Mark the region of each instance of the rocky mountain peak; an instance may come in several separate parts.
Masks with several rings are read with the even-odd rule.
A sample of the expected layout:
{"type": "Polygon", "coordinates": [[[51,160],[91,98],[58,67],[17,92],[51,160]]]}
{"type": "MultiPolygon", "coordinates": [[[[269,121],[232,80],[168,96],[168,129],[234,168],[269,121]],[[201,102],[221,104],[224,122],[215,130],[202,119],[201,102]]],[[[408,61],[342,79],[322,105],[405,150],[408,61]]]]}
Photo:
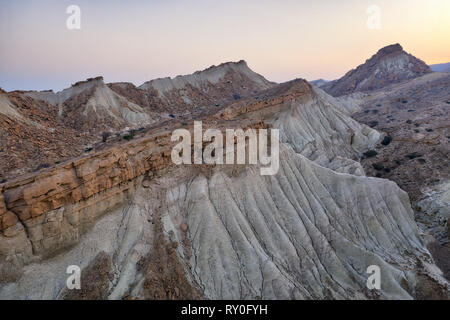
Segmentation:
{"type": "Polygon", "coordinates": [[[151,95],[153,99],[158,99],[160,104],[166,105],[168,109],[172,113],[179,113],[190,112],[204,108],[216,107],[250,96],[255,95],[259,92],[273,87],[275,83],[269,81],[259,74],[251,70],[243,59],[237,62],[227,62],[217,65],[213,65],[203,70],[186,75],[180,75],[173,78],[161,78],[152,80],[145,83],[138,88],[146,91],[151,95]]]}
{"type": "Polygon", "coordinates": [[[387,55],[396,52],[401,52],[403,51],[403,47],[399,44],[398,43],[396,44],[389,45],[380,49],[377,53],[377,55],[387,55]]]}
{"type": "Polygon", "coordinates": [[[71,87],[75,87],[90,86],[101,85],[105,85],[103,76],[96,76],[98,77],[88,78],[83,81],[79,81],[72,85],[71,87]]]}
{"type": "Polygon", "coordinates": [[[397,43],[382,48],[374,55],[363,64],[359,65],[356,69],[351,70],[345,74],[342,78],[330,82],[322,86],[326,92],[334,96],[342,96],[356,91],[367,92],[382,88],[394,83],[398,83],[406,80],[416,78],[432,71],[423,61],[404,51],[401,45],[397,43]]]}

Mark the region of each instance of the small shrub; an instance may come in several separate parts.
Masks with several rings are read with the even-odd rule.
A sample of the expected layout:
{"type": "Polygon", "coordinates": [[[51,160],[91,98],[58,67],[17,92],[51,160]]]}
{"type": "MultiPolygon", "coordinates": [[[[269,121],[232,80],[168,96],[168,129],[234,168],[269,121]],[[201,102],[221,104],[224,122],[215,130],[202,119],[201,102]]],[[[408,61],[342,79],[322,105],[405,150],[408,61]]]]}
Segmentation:
{"type": "Polygon", "coordinates": [[[374,150],[370,150],[368,151],[364,153],[363,152],[364,157],[368,158],[376,156],[378,153],[374,150]]]}
{"type": "Polygon", "coordinates": [[[386,146],[390,144],[393,139],[390,135],[386,135],[381,143],[382,145],[386,146]]]}
{"type": "Polygon", "coordinates": [[[412,120],[409,119],[405,122],[408,124],[412,124],[412,120]]]}
{"type": "Polygon", "coordinates": [[[433,132],[433,129],[431,128],[427,128],[426,131],[429,132],[433,132]]]}
{"type": "Polygon", "coordinates": [[[421,157],[421,155],[414,152],[414,153],[407,154],[405,157],[410,159],[414,159],[420,157],[421,157]]]}
{"type": "Polygon", "coordinates": [[[410,109],[410,110],[407,111],[409,112],[414,112],[415,110],[414,109],[410,109]]]}
{"type": "Polygon", "coordinates": [[[133,139],[134,138],[137,131],[138,130],[133,130],[135,129],[131,130],[130,130],[128,134],[124,135],[122,138],[125,140],[129,141],[133,139]]]}
{"type": "Polygon", "coordinates": [[[175,117],[173,114],[169,114],[170,119],[171,118],[175,118],[175,117]]]}
{"type": "Polygon", "coordinates": [[[378,125],[380,123],[377,121],[371,121],[370,123],[369,121],[369,126],[373,128],[374,127],[378,125]]]}
{"type": "Polygon", "coordinates": [[[50,166],[50,164],[48,163],[44,163],[42,164],[41,164],[34,170],[35,172],[45,168],[49,168],[50,166]]]}
{"type": "Polygon", "coordinates": [[[400,101],[404,104],[409,103],[407,102],[409,101],[405,100],[400,101]]]}
{"type": "Polygon", "coordinates": [[[236,100],[242,99],[240,98],[242,97],[238,94],[233,94],[233,98],[236,100]]]}
{"type": "Polygon", "coordinates": [[[384,168],[384,166],[380,163],[373,163],[372,165],[374,169],[378,171],[382,171],[384,168]]]}
{"type": "Polygon", "coordinates": [[[391,169],[387,167],[383,169],[385,170],[384,171],[387,173],[391,172],[391,169]]]}
{"type": "Polygon", "coordinates": [[[84,149],[85,152],[89,152],[93,150],[93,147],[88,147],[84,149]]]}
{"type": "Polygon", "coordinates": [[[129,134],[126,135],[125,136],[124,134],[123,139],[129,141],[133,139],[135,137],[133,135],[129,134]]]}
{"type": "Polygon", "coordinates": [[[1,179],[0,181],[0,184],[6,183],[8,180],[4,178],[5,179],[1,179]]]}

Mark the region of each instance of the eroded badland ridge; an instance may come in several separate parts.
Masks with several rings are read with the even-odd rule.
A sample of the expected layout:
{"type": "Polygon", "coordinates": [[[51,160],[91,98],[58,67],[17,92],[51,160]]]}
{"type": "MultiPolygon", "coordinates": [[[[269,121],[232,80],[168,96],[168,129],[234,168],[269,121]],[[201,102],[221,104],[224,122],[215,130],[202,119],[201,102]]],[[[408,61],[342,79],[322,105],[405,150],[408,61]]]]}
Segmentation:
{"type": "Polygon", "coordinates": [[[432,240],[416,223],[408,194],[391,181],[366,176],[365,153],[378,149],[386,134],[352,119],[350,113],[364,108],[366,96],[357,94],[335,98],[301,79],[281,84],[272,83],[250,70],[244,61],[211,67],[191,75],[149,81],[139,87],[129,83],[105,84],[101,77],[89,79],[60,92],[1,92],[2,146],[2,179],[8,179],[0,185],[0,298],[188,299],[383,299],[448,298],[449,285],[427,247],[432,240]],[[260,176],[258,165],[173,165],[171,133],[178,128],[192,130],[193,120],[202,120],[205,128],[275,128],[280,130],[280,169],[275,176],[260,176]],[[75,294],[65,288],[67,266],[78,262],[83,271],[82,282],[90,284],[75,294]],[[368,290],[366,268],[376,264],[382,268],[382,290],[368,290]],[[32,172],[37,162],[52,159],[47,168],[32,172]],[[22,143],[27,143],[35,153],[31,161],[22,143]]]}
{"type": "Polygon", "coordinates": [[[395,181],[403,190],[407,191],[412,202],[417,223],[437,239],[438,244],[433,244],[431,249],[446,275],[450,278],[450,241],[449,237],[450,197],[449,181],[450,175],[449,162],[450,148],[449,144],[450,136],[450,72],[431,72],[417,59],[403,51],[399,45],[393,45],[382,49],[364,64],[333,83],[320,86],[336,96],[341,96],[350,90],[355,92],[345,97],[359,101],[357,108],[345,109],[357,120],[387,134],[385,140],[376,148],[365,155],[362,164],[367,175],[385,178],[395,181]],[[351,79],[355,80],[357,75],[363,81],[354,86],[350,85],[351,79]],[[367,83],[372,83],[370,88],[367,83]]]}

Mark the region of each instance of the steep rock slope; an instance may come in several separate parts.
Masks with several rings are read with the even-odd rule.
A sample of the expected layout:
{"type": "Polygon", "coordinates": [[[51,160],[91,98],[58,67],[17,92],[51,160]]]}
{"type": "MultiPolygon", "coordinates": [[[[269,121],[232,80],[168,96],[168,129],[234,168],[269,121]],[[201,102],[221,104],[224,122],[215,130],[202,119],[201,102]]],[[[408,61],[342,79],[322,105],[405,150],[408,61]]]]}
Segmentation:
{"type": "Polygon", "coordinates": [[[250,98],[238,103],[232,104],[218,113],[218,117],[224,116],[231,119],[240,118],[264,118],[266,122],[280,129],[280,140],[293,148],[295,152],[300,153],[319,164],[339,171],[357,174],[364,174],[358,161],[361,154],[371,148],[381,139],[381,135],[376,131],[364,125],[360,124],[348,116],[345,111],[349,104],[348,101],[339,100],[332,97],[317,88],[311,87],[305,80],[295,80],[281,85],[267,91],[262,98],[250,98]]]}
{"type": "Polygon", "coordinates": [[[158,120],[162,117],[157,113],[145,112],[143,108],[121,96],[109,88],[103,81],[103,77],[96,77],[75,84],[71,87],[56,93],[51,91],[37,92],[26,92],[25,94],[36,99],[43,100],[59,108],[59,114],[67,125],[81,131],[99,132],[108,128],[119,129],[126,127],[138,127],[150,124],[158,120]]]}
{"type": "Polygon", "coordinates": [[[121,298],[162,298],[153,288],[161,287],[164,298],[194,298],[200,292],[204,298],[238,298],[247,299],[270,298],[323,299],[356,298],[410,298],[427,296],[426,288],[432,285],[441,298],[448,294],[448,284],[431,258],[414,220],[407,195],[391,181],[335,171],[318,164],[305,145],[314,145],[317,150],[314,154],[334,155],[338,150],[328,150],[325,140],[331,137],[341,147],[340,156],[350,158],[373,142],[374,131],[359,125],[339,110],[338,106],[327,105],[305,81],[297,81],[273,89],[271,96],[236,103],[204,121],[215,127],[264,127],[261,117],[281,130],[284,136],[280,154],[280,170],[276,176],[260,176],[258,166],[243,165],[201,166],[173,166],[170,160],[170,129],[61,165],[56,168],[1,185],[0,212],[2,219],[0,242],[0,298],[67,298],[65,287],[67,265],[77,263],[87,272],[101,262],[101,275],[95,282],[102,292],[98,297],[121,298]],[[381,266],[382,290],[368,291],[366,268],[373,264],[381,266]],[[310,112],[323,114],[314,126],[304,127],[277,121],[277,115],[289,114],[300,123],[308,125],[310,112]],[[159,261],[167,261],[172,274],[157,272],[159,261]],[[352,127],[359,142],[353,142],[347,129],[352,127]]]}
{"type": "Polygon", "coordinates": [[[406,194],[389,181],[340,174],[316,165],[305,158],[288,150],[283,150],[281,157],[281,169],[277,176],[261,177],[257,170],[248,169],[236,176],[221,172],[214,173],[210,178],[200,175],[187,182],[169,190],[167,202],[170,220],[165,223],[167,232],[177,234],[177,221],[185,221],[188,227],[188,239],[192,246],[192,256],[189,260],[195,278],[207,298],[244,299],[311,299],[368,298],[370,294],[365,286],[366,279],[365,272],[368,266],[374,264],[382,268],[384,289],[379,293],[382,298],[409,298],[415,295],[413,286],[400,284],[413,284],[417,275],[414,270],[419,262],[430,263],[429,255],[420,240],[406,194]],[[412,255],[404,255],[405,250],[412,255]]]}
{"type": "Polygon", "coordinates": [[[339,96],[351,93],[355,91],[360,91],[365,92],[384,87],[390,84],[399,82],[417,77],[432,71],[424,62],[405,52],[399,43],[385,47],[381,49],[363,64],[348,72],[341,78],[322,85],[321,88],[333,96],[339,96]]]}
{"type": "Polygon", "coordinates": [[[238,62],[230,62],[211,67],[202,71],[198,71],[192,74],[173,78],[165,78],[152,80],[145,83],[138,88],[157,93],[158,97],[168,105],[169,109],[176,113],[182,113],[195,111],[204,107],[218,107],[228,102],[252,95],[257,95],[259,92],[274,86],[275,83],[270,82],[260,75],[254,72],[250,69],[245,61],[242,60],[238,62]]]}
{"type": "Polygon", "coordinates": [[[157,112],[166,113],[169,111],[169,107],[167,101],[160,98],[158,92],[154,89],[150,88],[146,90],[140,88],[131,83],[120,82],[118,83],[108,83],[108,87],[121,96],[125,97],[128,100],[140,106],[148,112],[157,112]]]}
{"type": "Polygon", "coordinates": [[[0,93],[0,181],[19,175],[29,170],[33,170],[41,166],[49,166],[62,159],[73,157],[82,152],[83,144],[90,139],[84,135],[77,133],[71,128],[67,128],[58,116],[57,111],[53,106],[41,101],[37,101],[18,92],[6,93],[0,93]]]}

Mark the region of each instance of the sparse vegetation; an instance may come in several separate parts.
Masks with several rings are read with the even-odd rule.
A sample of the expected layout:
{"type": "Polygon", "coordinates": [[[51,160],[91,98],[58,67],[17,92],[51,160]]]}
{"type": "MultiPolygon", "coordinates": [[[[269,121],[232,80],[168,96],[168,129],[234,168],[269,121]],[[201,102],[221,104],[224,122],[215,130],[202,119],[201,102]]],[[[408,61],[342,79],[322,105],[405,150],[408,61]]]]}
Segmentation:
{"type": "Polygon", "coordinates": [[[136,131],[137,130],[130,130],[129,133],[123,136],[123,139],[129,141],[133,139],[135,135],[136,131]]]}
{"type": "Polygon", "coordinates": [[[390,144],[393,139],[390,135],[387,135],[387,137],[386,135],[381,143],[382,145],[386,146],[390,144]]]}
{"type": "Polygon", "coordinates": [[[378,171],[382,171],[384,168],[383,164],[379,163],[373,163],[372,165],[374,169],[378,171]]]}
{"type": "Polygon", "coordinates": [[[423,158],[418,158],[417,161],[422,164],[425,164],[426,162],[427,161],[423,158]]]}
{"type": "Polygon", "coordinates": [[[378,153],[374,150],[370,150],[364,153],[363,154],[365,158],[368,158],[376,156],[378,153]]]}
{"type": "Polygon", "coordinates": [[[418,155],[415,151],[414,153],[406,154],[408,155],[404,156],[410,159],[414,159],[423,156],[419,154],[418,155]]]}
{"type": "Polygon", "coordinates": [[[37,167],[35,167],[37,168],[33,171],[36,172],[40,170],[45,168],[49,168],[50,166],[50,164],[48,163],[44,163],[42,164],[41,164],[37,167]]]}

